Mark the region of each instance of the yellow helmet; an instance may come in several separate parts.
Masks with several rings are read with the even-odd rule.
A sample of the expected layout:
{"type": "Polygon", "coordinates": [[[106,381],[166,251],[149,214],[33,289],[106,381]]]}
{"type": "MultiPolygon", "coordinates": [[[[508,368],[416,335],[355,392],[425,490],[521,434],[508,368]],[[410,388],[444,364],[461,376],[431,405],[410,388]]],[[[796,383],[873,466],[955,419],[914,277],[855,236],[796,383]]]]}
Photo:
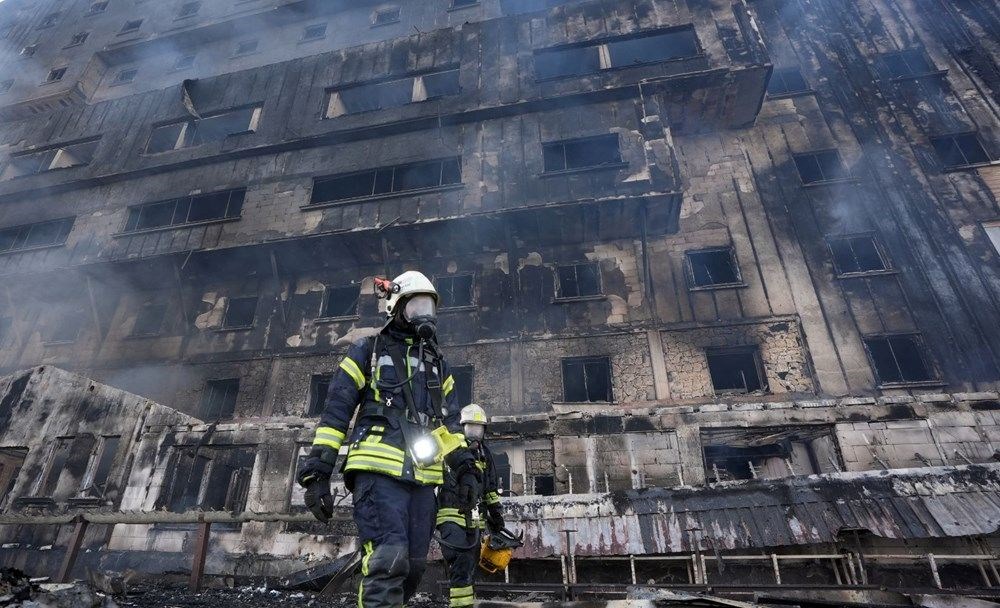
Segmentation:
{"type": "Polygon", "coordinates": [[[479,424],[484,425],[488,424],[488,420],[485,411],[480,405],[474,403],[463,407],[460,413],[460,424],[479,424]]]}

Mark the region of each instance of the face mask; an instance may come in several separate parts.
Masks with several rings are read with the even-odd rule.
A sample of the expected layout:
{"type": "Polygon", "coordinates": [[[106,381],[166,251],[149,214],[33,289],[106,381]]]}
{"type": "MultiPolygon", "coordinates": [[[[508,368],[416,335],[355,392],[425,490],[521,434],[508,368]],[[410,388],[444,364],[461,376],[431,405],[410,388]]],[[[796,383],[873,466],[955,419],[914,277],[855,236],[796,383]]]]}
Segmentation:
{"type": "Polygon", "coordinates": [[[434,337],[436,329],[436,306],[434,298],[428,295],[416,295],[408,300],[405,305],[403,312],[403,318],[410,323],[419,337],[426,340],[434,337]]]}
{"type": "Polygon", "coordinates": [[[481,424],[466,423],[463,427],[463,432],[467,440],[474,441],[479,441],[483,439],[485,432],[485,426],[481,424]]]}

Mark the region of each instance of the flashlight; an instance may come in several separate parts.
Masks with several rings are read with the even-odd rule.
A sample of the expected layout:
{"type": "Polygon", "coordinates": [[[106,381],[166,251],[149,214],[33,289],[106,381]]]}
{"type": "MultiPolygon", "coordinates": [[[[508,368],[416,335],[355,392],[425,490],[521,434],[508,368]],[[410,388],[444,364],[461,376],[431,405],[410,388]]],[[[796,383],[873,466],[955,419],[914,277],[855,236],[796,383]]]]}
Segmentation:
{"type": "Polygon", "coordinates": [[[435,464],[438,455],[440,451],[438,444],[431,435],[424,434],[417,438],[413,443],[411,447],[411,455],[413,460],[418,466],[425,467],[435,464]]]}

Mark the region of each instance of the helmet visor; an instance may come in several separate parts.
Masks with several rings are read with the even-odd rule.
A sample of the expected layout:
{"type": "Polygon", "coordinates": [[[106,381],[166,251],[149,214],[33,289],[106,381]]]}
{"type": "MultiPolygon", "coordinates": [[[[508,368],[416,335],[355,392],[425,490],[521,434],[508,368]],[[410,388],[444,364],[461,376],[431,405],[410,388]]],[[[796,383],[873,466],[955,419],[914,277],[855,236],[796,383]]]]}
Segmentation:
{"type": "Polygon", "coordinates": [[[482,440],[485,434],[485,425],[478,423],[467,423],[463,425],[463,432],[466,438],[469,440],[477,441],[482,440]]]}
{"type": "Polygon", "coordinates": [[[436,305],[435,300],[432,296],[425,294],[418,294],[408,299],[405,305],[403,313],[404,318],[409,321],[419,318],[435,318],[436,314],[436,305]]]}

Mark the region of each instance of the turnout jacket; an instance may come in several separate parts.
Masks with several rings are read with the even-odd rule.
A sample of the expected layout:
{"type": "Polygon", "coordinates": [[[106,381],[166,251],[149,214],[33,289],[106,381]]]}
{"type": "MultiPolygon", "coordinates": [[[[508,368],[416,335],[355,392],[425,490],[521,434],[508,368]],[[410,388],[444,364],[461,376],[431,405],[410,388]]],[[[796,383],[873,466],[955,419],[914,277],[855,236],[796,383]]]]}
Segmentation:
{"type": "Polygon", "coordinates": [[[478,504],[478,512],[480,517],[476,517],[471,513],[464,513],[462,502],[457,493],[458,481],[457,477],[450,469],[446,469],[444,482],[439,491],[436,525],[451,522],[467,528],[484,526],[481,516],[489,505],[496,504],[500,502],[498,477],[492,454],[484,441],[479,441],[477,447],[472,448],[476,461],[476,465],[483,473],[483,484],[478,504]]]}
{"type": "Polygon", "coordinates": [[[368,471],[423,485],[440,485],[444,479],[442,464],[419,467],[413,462],[407,444],[405,425],[408,417],[408,406],[400,382],[412,374],[410,384],[414,405],[422,424],[410,425],[418,433],[422,425],[428,431],[443,423],[453,432],[459,430],[460,409],[454,390],[454,381],[434,342],[424,348],[423,361],[419,360],[420,351],[418,338],[391,325],[377,335],[359,340],[352,344],[331,381],[320,423],[315,433],[313,445],[328,446],[338,451],[345,441],[348,445],[348,454],[342,465],[347,485],[351,488],[354,472],[368,471]],[[434,398],[430,392],[439,386],[441,398],[440,411],[435,411],[434,398]],[[396,357],[407,369],[397,371],[393,362],[393,349],[396,357]],[[357,417],[348,439],[349,426],[357,411],[357,417]]]}

